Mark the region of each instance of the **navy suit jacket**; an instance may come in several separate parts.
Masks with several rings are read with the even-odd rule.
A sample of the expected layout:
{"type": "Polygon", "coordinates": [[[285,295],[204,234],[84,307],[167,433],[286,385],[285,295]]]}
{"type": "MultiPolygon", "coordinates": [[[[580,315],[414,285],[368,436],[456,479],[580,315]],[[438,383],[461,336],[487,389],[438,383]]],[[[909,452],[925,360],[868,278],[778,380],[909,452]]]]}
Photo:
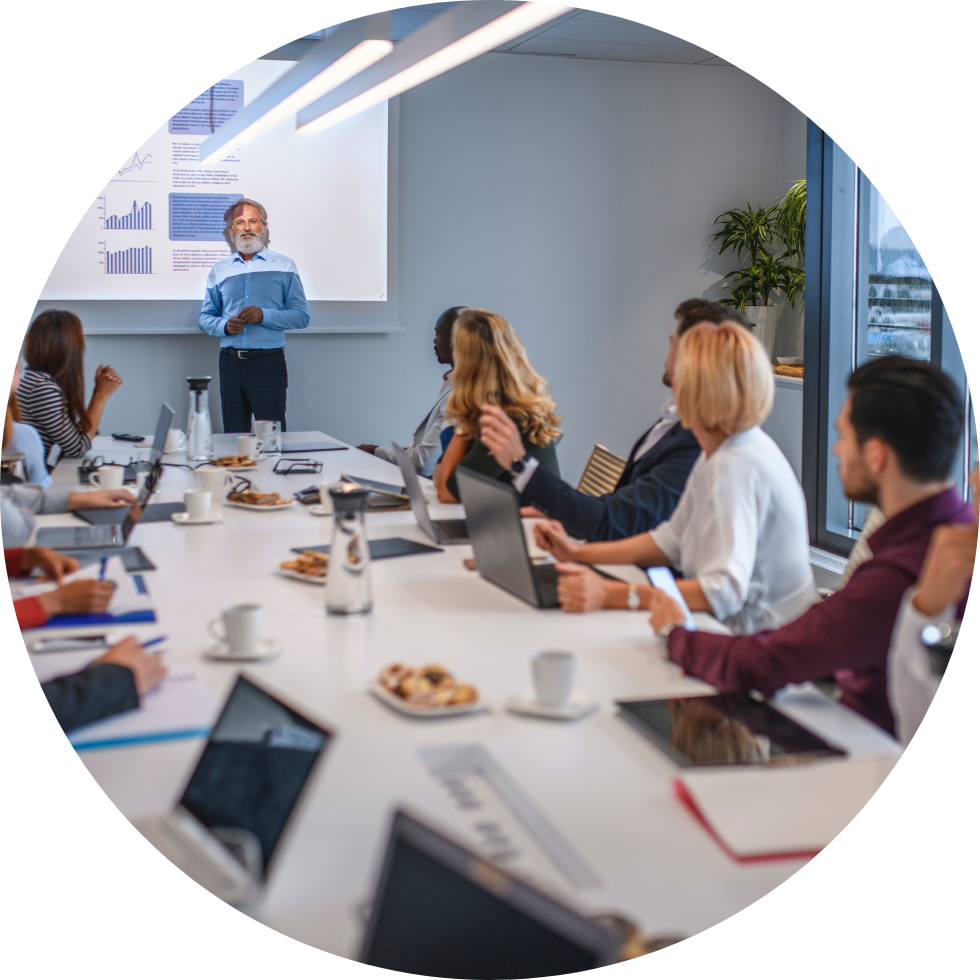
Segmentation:
{"type": "Polygon", "coordinates": [[[631,451],[626,468],[612,493],[594,497],[576,490],[539,466],[531,477],[520,498],[521,506],[534,506],[550,517],[561,522],[570,535],[590,541],[621,539],[651,530],[672,514],[691,470],[701,450],[693,434],[678,422],[647,452],[636,461],[634,457],[647,432],[638,440],[631,451]]]}

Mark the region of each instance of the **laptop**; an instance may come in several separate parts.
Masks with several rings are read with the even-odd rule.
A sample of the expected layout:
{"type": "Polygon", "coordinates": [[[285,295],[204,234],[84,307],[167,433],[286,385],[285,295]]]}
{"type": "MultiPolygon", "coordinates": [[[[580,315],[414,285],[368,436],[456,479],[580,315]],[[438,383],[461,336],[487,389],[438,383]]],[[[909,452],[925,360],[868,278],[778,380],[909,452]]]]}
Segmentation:
{"type": "MultiPolygon", "coordinates": [[[[162,457],[168,432],[172,424],[175,412],[165,401],[161,407],[148,460],[132,462],[125,464],[124,483],[134,483],[138,472],[148,470],[162,457]]],[[[84,485],[90,485],[90,469],[80,466],[78,470],[79,482],[84,485]]]]}
{"type": "Polygon", "coordinates": [[[217,897],[244,910],[254,901],[269,875],[271,863],[280,846],[288,824],[333,733],[300,714],[251,681],[239,675],[179,801],[171,812],[134,820],[135,826],[166,858],[217,897]]]}
{"type": "MultiPolygon", "coordinates": [[[[37,531],[36,545],[62,551],[77,549],[104,548],[116,549],[124,547],[136,525],[140,522],[146,510],[146,503],[155,490],[162,471],[162,464],[158,459],[153,465],[136,501],[128,511],[122,523],[102,524],[85,527],[66,527],[42,528],[37,531]]],[[[117,520],[120,508],[110,508],[117,520]]]]}
{"type": "Polygon", "coordinates": [[[392,971],[435,977],[498,980],[563,975],[604,966],[620,960],[620,942],[610,931],[454,842],[400,810],[393,819],[383,865],[359,959],[364,963],[392,971]]]}
{"type": "Polygon", "coordinates": [[[466,521],[461,519],[453,520],[432,520],[429,515],[426,500],[413,463],[407,452],[396,444],[391,443],[396,462],[401,472],[411,507],[420,528],[430,539],[439,544],[454,544],[469,543],[469,533],[466,521]]]}
{"type": "Polygon", "coordinates": [[[465,506],[470,537],[477,569],[482,577],[538,608],[558,608],[557,585],[559,575],[553,564],[533,564],[529,556],[519,512],[518,494],[507,484],[460,466],[456,471],[461,500],[465,506]]]}

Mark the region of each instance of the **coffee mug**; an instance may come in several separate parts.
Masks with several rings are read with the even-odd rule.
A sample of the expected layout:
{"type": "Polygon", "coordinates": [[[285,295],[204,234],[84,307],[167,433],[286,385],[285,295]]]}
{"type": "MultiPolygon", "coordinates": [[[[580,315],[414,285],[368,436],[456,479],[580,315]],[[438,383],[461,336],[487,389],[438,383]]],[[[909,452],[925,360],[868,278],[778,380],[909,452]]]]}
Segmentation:
{"type": "Polygon", "coordinates": [[[90,482],[101,489],[112,490],[120,489],[124,486],[125,466],[113,464],[106,464],[91,472],[89,477],[90,482]]]}
{"type": "Polygon", "coordinates": [[[183,432],[178,429],[169,429],[166,440],[164,451],[168,453],[180,451],[185,448],[185,437],[183,432]]]}
{"type": "Polygon", "coordinates": [[[247,655],[254,653],[260,641],[264,613],[262,607],[256,604],[243,604],[226,607],[221,615],[208,623],[208,631],[234,654],[247,655]],[[218,629],[223,626],[223,630],[218,629]]]}
{"type": "Polygon", "coordinates": [[[187,490],[184,495],[184,506],[189,519],[193,521],[202,520],[210,516],[212,504],[212,494],[210,490],[187,490]]]}
{"type": "Polygon", "coordinates": [[[232,476],[226,470],[211,466],[205,466],[194,470],[202,490],[210,491],[213,498],[220,498],[224,493],[225,489],[234,483],[232,476]]]}
{"type": "Polygon", "coordinates": [[[281,423],[277,421],[255,420],[253,424],[253,434],[262,441],[265,454],[269,456],[281,456],[282,440],[281,423]]]}
{"type": "Polygon", "coordinates": [[[562,708],[567,704],[571,696],[575,677],[576,659],[572,653],[554,651],[544,651],[532,657],[532,672],[536,696],[541,705],[554,708],[562,708]]]}
{"type": "Polygon", "coordinates": [[[254,459],[264,446],[264,441],[253,435],[238,435],[237,440],[238,456],[249,457],[254,459]]]}

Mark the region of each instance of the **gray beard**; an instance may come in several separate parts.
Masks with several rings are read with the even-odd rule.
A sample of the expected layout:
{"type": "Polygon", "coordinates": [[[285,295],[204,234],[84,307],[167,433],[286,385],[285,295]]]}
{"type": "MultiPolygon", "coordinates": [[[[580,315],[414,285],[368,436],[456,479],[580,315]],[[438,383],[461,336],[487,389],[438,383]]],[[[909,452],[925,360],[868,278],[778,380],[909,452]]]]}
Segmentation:
{"type": "Polygon", "coordinates": [[[260,235],[242,234],[235,237],[235,244],[238,251],[243,254],[254,254],[261,250],[266,244],[267,234],[260,235]]]}

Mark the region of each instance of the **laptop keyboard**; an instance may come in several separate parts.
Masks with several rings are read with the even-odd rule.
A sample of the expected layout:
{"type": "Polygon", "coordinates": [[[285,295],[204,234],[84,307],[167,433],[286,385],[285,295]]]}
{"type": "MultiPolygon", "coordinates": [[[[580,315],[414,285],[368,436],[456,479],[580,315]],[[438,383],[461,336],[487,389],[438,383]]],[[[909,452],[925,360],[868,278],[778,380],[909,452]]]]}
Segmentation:
{"type": "Polygon", "coordinates": [[[469,536],[468,528],[465,520],[442,520],[435,522],[437,528],[441,537],[446,540],[467,540],[469,536]]]}
{"type": "Polygon", "coordinates": [[[541,565],[532,565],[532,571],[535,579],[539,601],[542,608],[559,608],[557,589],[559,574],[553,564],[543,564],[541,565]]]}

